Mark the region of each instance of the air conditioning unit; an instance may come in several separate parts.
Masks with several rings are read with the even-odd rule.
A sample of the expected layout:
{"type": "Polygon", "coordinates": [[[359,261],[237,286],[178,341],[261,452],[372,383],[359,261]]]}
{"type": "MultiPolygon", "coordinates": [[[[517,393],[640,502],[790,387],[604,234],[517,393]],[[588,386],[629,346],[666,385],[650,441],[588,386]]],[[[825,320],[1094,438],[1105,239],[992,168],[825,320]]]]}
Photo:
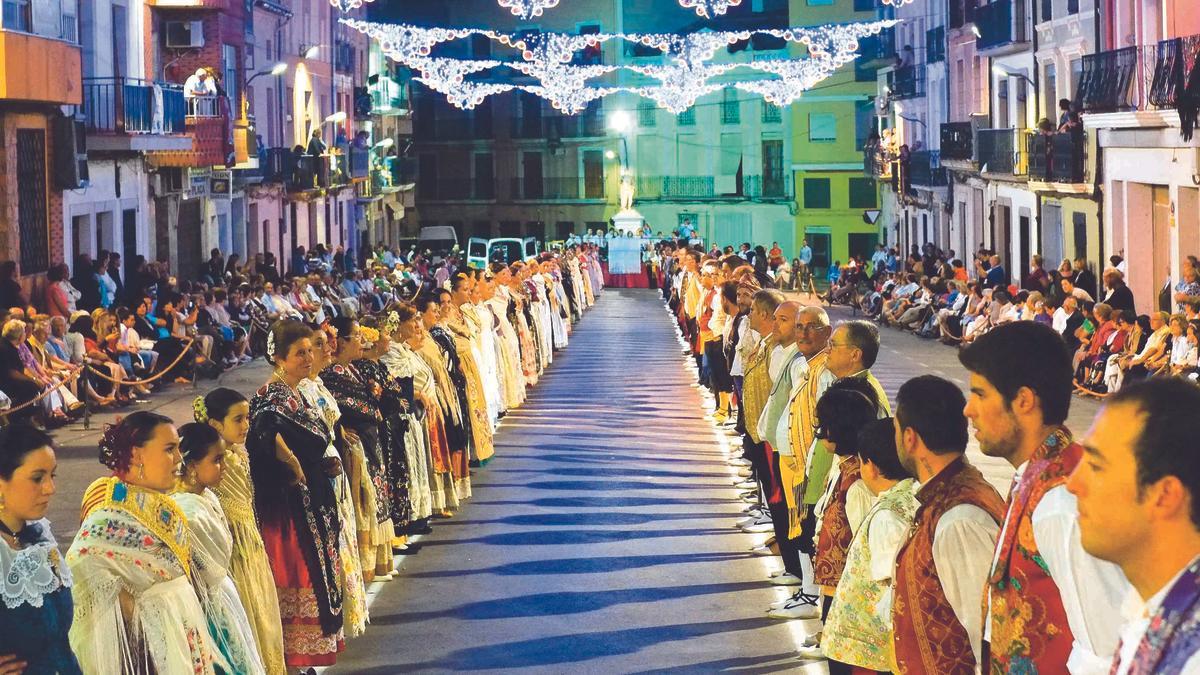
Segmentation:
{"type": "Polygon", "coordinates": [[[167,21],[164,25],[165,40],[167,48],[190,49],[204,47],[203,21],[195,21],[167,21]]]}

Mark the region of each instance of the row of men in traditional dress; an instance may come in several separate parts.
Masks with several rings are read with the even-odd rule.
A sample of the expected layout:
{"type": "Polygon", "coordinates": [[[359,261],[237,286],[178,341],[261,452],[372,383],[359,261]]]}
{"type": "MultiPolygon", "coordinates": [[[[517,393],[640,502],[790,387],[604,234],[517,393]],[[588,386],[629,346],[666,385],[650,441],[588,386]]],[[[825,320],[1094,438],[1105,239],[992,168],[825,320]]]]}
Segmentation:
{"type": "Polygon", "coordinates": [[[1053,329],[1031,321],[999,326],[959,352],[969,378],[967,395],[952,381],[926,374],[900,386],[892,413],[887,395],[870,371],[880,352],[879,331],[868,321],[848,321],[833,328],[825,310],[788,301],[779,291],[762,287],[735,256],[711,261],[685,248],[674,257],[667,296],[687,348],[715,394],[709,418],[742,440],[742,454],[731,462],[751,479],[746,530],[775,532],[755,553],[780,556],[782,567],[769,582],[797,588],[793,595],[767,610],[771,618],[821,620],[799,651],[802,658],[828,660],[830,672],[963,673],[1200,673],[1200,419],[1200,388],[1188,380],[1167,377],[1140,384],[1107,399],[1082,443],[1065,427],[1072,396],[1071,355],[1053,329]],[[966,458],[970,426],[984,455],[1005,459],[1016,471],[1005,499],[966,458]]]}
{"type": "Polygon", "coordinates": [[[516,409],[567,341],[574,320],[596,301],[601,289],[585,266],[548,255],[539,259],[456,274],[445,287],[361,320],[341,316],[317,326],[290,319],[272,325],[266,348],[273,372],[252,397],[221,387],[194,401],[194,422],[177,427],[172,419],[149,411],[138,411],[107,427],[99,444],[101,462],[112,473],[93,482],[82,499],[82,526],[63,560],[44,517],[54,489],[55,445],[45,433],[21,424],[0,431],[0,598],[0,673],[225,673],[282,675],[335,664],[348,639],[364,633],[369,616],[365,584],[394,577],[396,555],[412,555],[420,546],[409,538],[430,531],[431,520],[451,517],[471,495],[471,467],[485,465],[493,455],[493,432],[506,412],[516,409]]]}

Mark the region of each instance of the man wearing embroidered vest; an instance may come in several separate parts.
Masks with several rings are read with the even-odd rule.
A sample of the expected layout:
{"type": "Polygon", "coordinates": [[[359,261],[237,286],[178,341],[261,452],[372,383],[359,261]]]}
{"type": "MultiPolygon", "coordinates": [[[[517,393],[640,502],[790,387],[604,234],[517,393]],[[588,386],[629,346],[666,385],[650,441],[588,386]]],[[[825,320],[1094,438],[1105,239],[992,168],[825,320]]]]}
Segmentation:
{"type": "MultiPolygon", "coordinates": [[[[823,599],[823,614],[827,614],[839,580],[850,540],[851,530],[846,528],[835,528],[841,535],[833,537],[830,532],[823,532],[821,525],[827,509],[831,504],[827,497],[834,489],[834,483],[850,478],[842,472],[845,464],[822,463],[822,454],[829,454],[827,443],[812,438],[812,450],[808,454],[808,487],[812,487],[813,476],[817,476],[821,482],[817,485],[818,502],[805,508],[815,516],[814,541],[814,570],[813,579],[823,599]]],[[[829,340],[824,372],[838,387],[841,380],[858,381],[873,394],[873,400],[877,404],[876,417],[881,418],[890,416],[890,406],[883,388],[869,370],[876,360],[880,344],[878,330],[872,323],[864,321],[849,321],[839,325],[829,340]]],[[[822,654],[817,640],[810,638],[799,649],[803,657],[820,658],[822,654]]],[[[843,503],[839,506],[844,516],[847,504],[843,503]]],[[[807,391],[806,387],[797,398],[803,398],[807,391]]],[[[857,520],[851,519],[852,524],[857,528],[857,520]]],[[[795,434],[798,425],[792,427],[795,434]]]]}
{"type": "Polygon", "coordinates": [[[1091,555],[1118,564],[1144,603],[1121,631],[1119,646],[1110,671],[1114,675],[1196,675],[1200,670],[1200,533],[1200,388],[1183,378],[1155,378],[1125,387],[1106,399],[1084,440],[1084,456],[1066,484],[1078,501],[1078,516],[1082,546],[1091,555]]]}
{"type": "MultiPolygon", "coordinates": [[[[775,585],[799,585],[802,579],[811,577],[810,571],[801,567],[807,559],[799,554],[797,541],[789,536],[788,504],[785,496],[786,486],[779,465],[780,448],[789,444],[786,422],[789,403],[808,377],[808,365],[797,345],[797,318],[801,307],[797,302],[788,301],[779,305],[775,311],[772,337],[774,344],[767,369],[773,385],[757,422],[757,433],[766,445],[767,460],[771,463],[773,487],[768,494],[768,504],[772,513],[776,539],[787,574],[771,580],[775,585]]],[[[810,596],[806,605],[807,619],[817,616],[816,598],[810,596]]]]}
{"type": "MultiPolygon", "coordinates": [[[[836,378],[825,369],[830,329],[828,314],[820,307],[805,307],[796,315],[796,347],[806,362],[807,372],[805,379],[796,386],[778,422],[777,437],[780,443],[770,446],[776,450],[782,489],[787,507],[787,518],[782,528],[777,525],[777,531],[786,531],[799,548],[801,562],[805,569],[803,583],[794,596],[773,605],[768,613],[769,617],[780,619],[813,618],[813,609],[819,592],[812,573],[811,556],[814,550],[815,515],[805,508],[805,466],[813,440],[814,417],[816,401],[836,378]]],[[[821,444],[821,451],[829,455],[821,444]]]]}
{"type": "MultiPolygon", "coordinates": [[[[737,465],[750,467],[751,475],[758,487],[753,494],[756,504],[749,511],[750,525],[764,519],[773,525],[766,499],[771,483],[771,470],[765,454],[765,447],[757,431],[757,423],[770,392],[772,383],[768,373],[769,356],[772,350],[773,312],[784,299],[783,293],[773,290],[753,290],[744,284],[738,288],[739,305],[748,296],[744,303],[748,309],[741,324],[744,334],[738,339],[732,364],[736,372],[734,376],[738,400],[738,430],[742,435],[743,459],[732,462],[737,465]]],[[[785,560],[785,568],[779,575],[787,572],[785,560]]],[[[794,569],[799,570],[798,561],[794,569]]]]}
{"type": "Polygon", "coordinates": [[[955,383],[930,375],[913,378],[901,386],[896,398],[895,428],[898,454],[903,465],[921,484],[916,495],[918,506],[911,535],[897,555],[892,618],[897,671],[901,675],[967,675],[976,672],[981,662],[982,612],[981,599],[1004,511],[1004,501],[978,470],[966,460],[967,421],[962,412],[966,401],[955,383]]]}
{"type": "Polygon", "coordinates": [[[1007,510],[986,588],[984,634],[989,662],[985,669],[993,673],[1062,673],[1100,675],[1107,672],[1117,644],[1123,599],[1129,595],[1129,586],[1119,568],[1088,555],[1081,547],[1074,499],[1065,488],[1067,477],[1081,459],[1083,450],[1064,425],[1073,391],[1071,355],[1061,337],[1046,325],[1028,320],[997,326],[962,350],[958,357],[970,373],[970,392],[964,413],[972,423],[983,454],[1007,460],[1016,469],[1007,510]]]}

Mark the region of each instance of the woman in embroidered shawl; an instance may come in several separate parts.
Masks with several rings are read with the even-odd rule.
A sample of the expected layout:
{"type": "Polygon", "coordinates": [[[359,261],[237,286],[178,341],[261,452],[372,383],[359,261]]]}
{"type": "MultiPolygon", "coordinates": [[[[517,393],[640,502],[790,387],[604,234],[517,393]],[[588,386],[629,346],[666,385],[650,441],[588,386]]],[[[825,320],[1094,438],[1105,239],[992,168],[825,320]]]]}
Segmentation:
{"type": "Polygon", "coordinates": [[[247,440],[255,498],[255,506],[280,601],[286,663],[290,669],[332,665],[343,648],[343,595],[339,540],[341,524],[331,478],[341,473],[338,460],[325,457],[331,438],[318,413],[298,391],[299,383],[311,374],[313,362],[312,331],[299,321],[287,319],[274,323],[268,337],[267,354],[275,369],[267,383],[252,398],[250,408],[250,430],[247,440]]]}
{"type": "Polygon", "coordinates": [[[505,409],[510,410],[517,408],[523,403],[525,394],[525,383],[520,361],[520,348],[516,330],[510,319],[512,303],[507,286],[507,281],[510,273],[506,265],[496,264],[493,268],[494,277],[490,278],[485,277],[482,283],[484,287],[482,292],[485,298],[482,307],[493,315],[497,329],[497,337],[495,344],[500,383],[505,409]]]}
{"type": "Polygon", "coordinates": [[[379,359],[390,347],[390,339],[377,328],[374,318],[367,317],[363,323],[363,351],[361,357],[353,362],[370,383],[379,387],[381,394],[376,403],[382,415],[381,437],[386,481],[390,490],[390,509],[394,531],[392,546],[399,551],[407,550],[407,535],[417,533],[426,533],[421,525],[417,524],[412,502],[411,487],[407,479],[409,472],[409,456],[406,415],[411,406],[411,390],[406,392],[379,359]]]}
{"type": "Polygon", "coordinates": [[[370,535],[366,543],[373,553],[374,564],[367,577],[391,579],[392,559],[391,551],[394,527],[391,509],[392,486],[388,480],[383,428],[384,419],[381,410],[382,387],[365,375],[358,364],[363,352],[361,329],[357,322],[348,317],[337,317],[329,323],[337,335],[331,363],[321,370],[320,376],[323,383],[333,395],[341,413],[341,423],[357,435],[364,450],[368,474],[374,490],[374,512],[370,535]]]}
{"type": "Polygon", "coordinates": [[[333,354],[330,333],[322,328],[313,330],[314,361],[313,375],[301,381],[299,389],[310,405],[317,411],[337,445],[326,449],[326,457],[337,457],[344,468],[342,474],[334,479],[340,519],[343,525],[339,538],[339,548],[342,566],[342,584],[344,591],[344,634],[351,639],[364,633],[368,619],[365,583],[363,577],[357,535],[357,518],[351,481],[351,468],[362,455],[361,445],[356,445],[358,458],[351,447],[352,440],[359,441],[352,431],[347,433],[340,423],[341,413],[334,396],[325,386],[318,373],[331,363],[333,354]]]}
{"type": "Polygon", "coordinates": [[[205,614],[196,585],[202,581],[192,550],[192,537],[185,516],[167,493],[173,489],[180,470],[179,437],[169,418],[141,410],[106,428],[100,442],[100,459],[115,475],[97,480],[85,491],[81,512],[83,522],[66,557],[74,580],[74,622],[70,631],[70,643],[84,673],[233,673],[209,628],[218,623],[205,614]]]}
{"type": "Polygon", "coordinates": [[[407,406],[401,417],[404,427],[407,474],[401,474],[397,466],[393,481],[407,483],[412,521],[410,528],[413,532],[425,530],[434,510],[433,488],[431,478],[435,471],[434,460],[430,450],[424,422],[424,405],[419,403],[417,396],[417,372],[419,359],[405,342],[411,337],[419,320],[412,306],[404,302],[388,314],[381,339],[389,348],[379,359],[399,386],[407,406]]]}
{"type": "Polygon", "coordinates": [[[449,390],[449,381],[443,370],[440,376],[421,353],[427,343],[434,347],[434,353],[440,356],[423,326],[421,317],[414,305],[402,304],[389,316],[388,325],[393,334],[392,346],[383,361],[396,378],[410,376],[413,380],[413,423],[426,459],[426,476],[430,491],[430,510],[443,517],[449,517],[451,509],[457,509],[459,504],[451,470],[451,456],[444,429],[444,406],[439,389],[444,386],[449,390]]]}
{"type": "Polygon", "coordinates": [[[470,423],[466,413],[466,386],[452,338],[447,330],[440,325],[442,310],[437,295],[420,295],[413,304],[418,313],[425,336],[417,352],[430,368],[437,385],[438,402],[442,411],[439,421],[450,458],[450,469],[456,501],[465,501],[471,494],[468,445],[470,423]]]}
{"type": "Polygon", "coordinates": [[[22,672],[28,675],[79,675],[81,671],[68,639],[73,613],[70,573],[62,558],[45,516],[55,491],[56,456],[52,441],[48,435],[24,422],[0,429],[0,581],[0,668],[0,672],[22,672]]]}
{"type": "Polygon", "coordinates": [[[492,423],[489,417],[480,368],[474,355],[476,351],[472,343],[474,328],[459,307],[470,300],[470,279],[466,275],[456,274],[452,281],[451,291],[442,291],[443,324],[453,338],[461,367],[466,378],[467,410],[471,420],[471,460],[481,465],[487,462],[493,455],[492,423]]]}
{"type": "Polygon", "coordinates": [[[249,457],[244,445],[249,431],[249,402],[240,392],[227,388],[217,388],[196,399],[193,405],[195,421],[207,424],[219,433],[225,444],[223,480],[212,489],[227,520],[232,543],[229,572],[247,615],[266,671],[271,675],[284,675],[286,671],[283,647],[283,637],[278,596],[254,510],[254,491],[250,476],[249,457]]]}
{"type": "Polygon", "coordinates": [[[224,472],[225,445],[217,431],[206,424],[193,422],[181,426],[179,445],[185,467],[172,498],[184,513],[192,536],[193,556],[199,563],[195,573],[202,583],[198,584],[201,602],[205,609],[222,654],[237,674],[262,675],[266,672],[259,654],[251,625],[229,572],[232,553],[232,538],[226,518],[216,495],[211,489],[220,483],[224,472]]]}

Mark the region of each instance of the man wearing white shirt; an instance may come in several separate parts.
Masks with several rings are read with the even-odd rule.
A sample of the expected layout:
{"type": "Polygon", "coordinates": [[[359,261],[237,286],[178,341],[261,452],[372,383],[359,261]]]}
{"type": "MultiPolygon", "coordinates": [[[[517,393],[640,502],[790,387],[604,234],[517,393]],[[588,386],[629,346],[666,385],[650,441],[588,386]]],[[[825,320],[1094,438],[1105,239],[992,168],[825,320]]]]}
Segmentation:
{"type": "Polygon", "coordinates": [[[1035,322],[1023,321],[998,326],[962,350],[958,357],[970,373],[970,392],[965,410],[984,454],[1008,460],[1016,472],[984,599],[989,612],[983,629],[990,662],[984,670],[1010,673],[1020,663],[1032,666],[1036,672],[1104,675],[1109,671],[1121,624],[1121,605],[1131,590],[1119,567],[1086,554],[1080,542],[1075,500],[1065,488],[1066,478],[1081,460],[1084,451],[1064,425],[1073,392],[1071,354],[1054,329],[1035,322]]]}
{"type": "Polygon", "coordinates": [[[1194,675],[1200,672],[1200,568],[1200,415],[1200,387],[1181,378],[1155,378],[1124,387],[1107,398],[1084,440],[1085,457],[1068,479],[1067,488],[1078,500],[1078,517],[1082,546],[1092,556],[1118,564],[1145,604],[1122,629],[1120,645],[1111,667],[1114,675],[1148,675],[1155,673],[1194,675]]]}
{"type": "Polygon", "coordinates": [[[965,399],[956,384],[930,374],[911,379],[901,386],[896,398],[895,424],[898,455],[903,465],[921,484],[916,496],[919,505],[911,535],[897,556],[892,622],[897,671],[900,675],[976,673],[981,661],[982,615],[981,599],[1004,512],[1004,503],[999,494],[964,457],[967,443],[967,421],[963,414],[965,399]]]}

